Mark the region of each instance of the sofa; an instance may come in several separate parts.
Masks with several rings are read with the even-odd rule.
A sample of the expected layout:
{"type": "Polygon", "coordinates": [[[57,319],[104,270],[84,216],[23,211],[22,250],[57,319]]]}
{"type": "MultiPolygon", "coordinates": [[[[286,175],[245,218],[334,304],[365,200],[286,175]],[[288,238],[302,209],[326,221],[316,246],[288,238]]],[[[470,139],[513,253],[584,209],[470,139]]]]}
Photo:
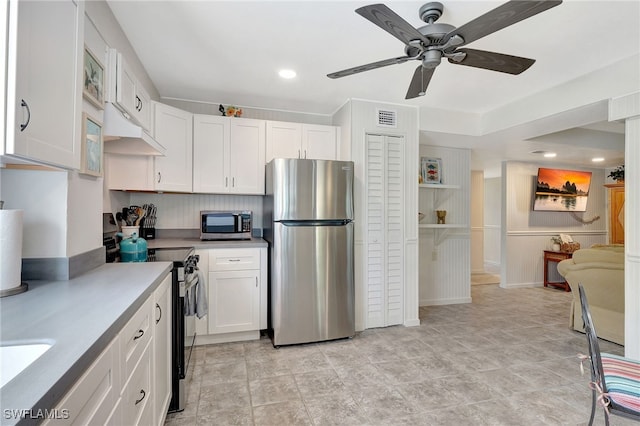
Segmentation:
{"type": "Polygon", "coordinates": [[[565,279],[571,288],[573,295],[570,314],[569,326],[577,331],[584,332],[578,288],[578,283],[583,285],[589,304],[591,314],[598,337],[624,346],[624,307],[625,303],[624,268],[624,245],[594,245],[589,248],[576,250],[571,259],[567,259],[558,263],[558,271],[565,279]]]}

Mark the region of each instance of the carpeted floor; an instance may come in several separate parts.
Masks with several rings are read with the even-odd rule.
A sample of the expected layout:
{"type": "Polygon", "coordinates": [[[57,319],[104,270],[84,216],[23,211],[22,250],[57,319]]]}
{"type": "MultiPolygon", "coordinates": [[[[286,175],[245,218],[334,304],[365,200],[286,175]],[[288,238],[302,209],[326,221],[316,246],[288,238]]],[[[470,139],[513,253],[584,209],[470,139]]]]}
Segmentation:
{"type": "Polygon", "coordinates": [[[486,273],[471,273],[471,285],[477,285],[496,284],[500,284],[500,276],[496,274],[486,273]]]}

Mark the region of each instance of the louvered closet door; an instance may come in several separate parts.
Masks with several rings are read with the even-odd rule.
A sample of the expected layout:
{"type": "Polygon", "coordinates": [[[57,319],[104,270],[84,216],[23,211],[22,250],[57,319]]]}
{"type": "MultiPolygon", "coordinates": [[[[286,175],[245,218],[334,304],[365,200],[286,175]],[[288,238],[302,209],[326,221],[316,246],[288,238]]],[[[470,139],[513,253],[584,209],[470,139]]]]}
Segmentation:
{"type": "Polygon", "coordinates": [[[366,328],[394,325],[403,323],[403,243],[404,239],[403,218],[404,194],[402,183],[404,148],[404,138],[395,136],[367,135],[366,176],[366,194],[367,222],[366,227],[367,323],[366,328]]]}

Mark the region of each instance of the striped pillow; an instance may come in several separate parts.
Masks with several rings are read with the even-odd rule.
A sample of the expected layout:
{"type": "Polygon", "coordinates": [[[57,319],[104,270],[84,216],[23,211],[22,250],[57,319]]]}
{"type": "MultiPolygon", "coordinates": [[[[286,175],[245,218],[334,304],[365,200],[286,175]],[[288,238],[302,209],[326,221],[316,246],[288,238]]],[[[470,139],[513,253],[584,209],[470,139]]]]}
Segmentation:
{"type": "Polygon", "coordinates": [[[609,397],[614,403],[626,409],[640,413],[640,361],[631,360],[617,355],[603,353],[601,356],[605,381],[609,397]]]}

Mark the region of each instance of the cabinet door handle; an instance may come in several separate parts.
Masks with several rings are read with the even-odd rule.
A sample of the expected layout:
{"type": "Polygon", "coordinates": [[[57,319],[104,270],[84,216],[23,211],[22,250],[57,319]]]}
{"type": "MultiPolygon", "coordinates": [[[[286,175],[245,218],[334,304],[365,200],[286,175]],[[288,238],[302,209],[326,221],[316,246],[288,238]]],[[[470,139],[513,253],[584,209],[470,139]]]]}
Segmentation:
{"type": "Polygon", "coordinates": [[[232,180],[232,187],[235,187],[235,177],[233,177],[232,180]]]}
{"type": "Polygon", "coordinates": [[[158,324],[162,317],[162,309],[158,303],[156,303],[156,310],[157,308],[159,312],[159,316],[156,320],[155,323],[158,324]]]}
{"type": "Polygon", "coordinates": [[[242,260],[240,259],[230,259],[227,261],[232,262],[239,262],[242,260]]]}
{"type": "Polygon", "coordinates": [[[305,148],[304,153],[304,159],[308,158],[307,157],[307,151],[305,148]]]}
{"type": "Polygon", "coordinates": [[[228,177],[225,177],[225,187],[228,187],[228,177]]]}
{"type": "Polygon", "coordinates": [[[256,289],[258,286],[258,277],[255,277],[256,285],[256,289]]]}
{"type": "Polygon", "coordinates": [[[141,328],[140,330],[139,328],[138,333],[133,339],[134,341],[140,338],[144,335],[144,332],[141,328]]]}
{"type": "Polygon", "coordinates": [[[136,94],[136,109],[137,111],[141,111],[142,109],[142,102],[140,98],[136,94]]]}
{"type": "Polygon", "coordinates": [[[27,127],[29,125],[30,119],[30,109],[28,105],[24,99],[22,99],[21,102],[21,106],[27,110],[27,118],[25,123],[20,124],[20,131],[24,131],[27,127]]]}
{"type": "Polygon", "coordinates": [[[144,400],[146,396],[146,391],[145,393],[144,389],[141,389],[140,391],[141,397],[135,401],[135,405],[137,405],[144,400]]]}
{"type": "Polygon", "coordinates": [[[298,158],[302,158],[301,155],[301,151],[302,150],[298,149],[298,158]]]}
{"type": "Polygon", "coordinates": [[[157,183],[160,183],[161,181],[161,174],[159,171],[157,174],[157,183]]]}

